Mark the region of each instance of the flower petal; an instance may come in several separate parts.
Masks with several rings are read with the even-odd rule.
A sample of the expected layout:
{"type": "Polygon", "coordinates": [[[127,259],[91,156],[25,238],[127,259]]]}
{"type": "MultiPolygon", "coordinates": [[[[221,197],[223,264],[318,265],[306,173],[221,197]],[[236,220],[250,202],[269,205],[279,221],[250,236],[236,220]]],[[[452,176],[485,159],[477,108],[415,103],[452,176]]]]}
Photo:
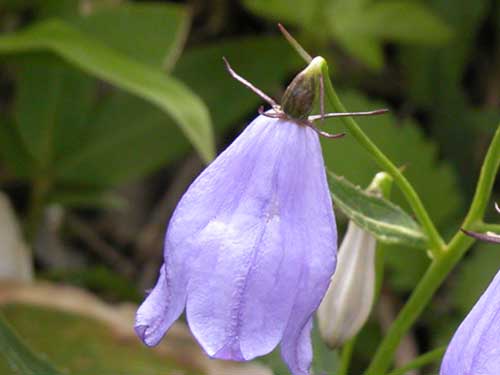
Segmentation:
{"type": "Polygon", "coordinates": [[[499,343],[500,331],[500,272],[498,272],[494,279],[454,334],[443,359],[440,371],[440,375],[495,375],[499,373],[500,365],[500,347],[499,343]]]}
{"type": "Polygon", "coordinates": [[[264,136],[260,138],[259,153],[251,155],[240,164],[241,171],[252,171],[244,190],[235,192],[237,197],[229,193],[227,199],[234,201],[235,205],[227,206],[197,237],[198,247],[204,249],[196,263],[199,267],[192,273],[187,304],[188,321],[193,333],[210,356],[223,359],[247,360],[270,352],[280,341],[293,305],[295,295],[292,291],[298,282],[297,270],[300,265],[299,253],[283,246],[283,227],[281,213],[285,191],[292,193],[295,188],[287,170],[297,174],[296,161],[307,157],[303,141],[304,128],[294,123],[268,118],[264,136]]]}
{"type": "Polygon", "coordinates": [[[136,317],[135,330],[137,334],[146,345],[151,346],[157,345],[165,334],[168,329],[183,311],[185,303],[185,297],[180,296],[177,298],[168,298],[170,291],[167,284],[165,266],[162,266],[159,279],[155,287],[137,311],[136,317]]]}
{"type": "Polygon", "coordinates": [[[283,358],[288,365],[293,375],[307,375],[311,364],[312,352],[309,336],[311,316],[317,309],[328,287],[336,262],[337,234],[330,195],[325,175],[324,164],[318,139],[315,134],[308,133],[307,142],[308,156],[302,164],[300,177],[302,194],[294,196],[293,205],[283,212],[282,220],[287,223],[286,248],[293,248],[300,253],[300,280],[296,292],[295,303],[281,345],[283,358]]]}
{"type": "Polygon", "coordinates": [[[259,118],[261,121],[254,121],[253,126],[248,126],[244,133],[209,166],[200,175],[192,184],[179,203],[172,217],[166,234],[164,255],[165,261],[158,281],[152,292],[143,303],[137,312],[135,328],[138,335],[148,346],[157,345],[170,326],[179,316],[184,308],[186,300],[189,269],[196,258],[199,248],[191,243],[196,236],[223,207],[228,204],[228,195],[242,189],[239,185],[245,178],[245,172],[237,175],[242,161],[253,153],[260,151],[254,147],[262,134],[261,130],[265,129],[265,118],[259,118]],[[226,174],[240,177],[240,179],[225,178],[226,174]]]}
{"type": "MultiPolygon", "coordinates": [[[[311,353],[308,323],[326,290],[335,265],[336,241],[336,230],[318,137],[311,129],[292,122],[258,116],[230,147],[217,158],[195,181],[184,195],[174,213],[166,236],[164,285],[159,282],[157,287],[164,300],[161,306],[168,311],[172,303],[176,314],[179,301],[187,303],[187,319],[193,333],[209,356],[223,359],[247,360],[269,352],[285,337],[284,347],[294,349],[282,351],[291,368],[306,369],[310,366],[311,353]]],[[[293,374],[303,374],[294,370],[293,374]]]]}
{"type": "Polygon", "coordinates": [[[292,323],[288,328],[285,336],[281,344],[281,352],[283,359],[288,366],[292,375],[309,375],[309,370],[312,362],[313,354],[311,339],[312,319],[309,319],[301,329],[296,329],[301,325],[292,323]]]}

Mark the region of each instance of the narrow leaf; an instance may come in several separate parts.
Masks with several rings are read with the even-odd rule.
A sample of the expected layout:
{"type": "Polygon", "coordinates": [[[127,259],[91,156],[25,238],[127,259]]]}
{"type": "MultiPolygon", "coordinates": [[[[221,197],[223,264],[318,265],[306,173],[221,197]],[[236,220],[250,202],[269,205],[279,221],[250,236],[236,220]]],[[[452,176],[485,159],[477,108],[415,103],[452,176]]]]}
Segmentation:
{"type": "Polygon", "coordinates": [[[0,314],[0,352],[8,362],[13,374],[24,375],[60,375],[61,373],[55,369],[52,365],[40,358],[29,349],[12,330],[2,316],[0,314]]]}
{"type": "Polygon", "coordinates": [[[158,68],[167,67],[172,67],[179,56],[188,33],[190,21],[190,14],[186,7],[178,4],[134,3],[130,4],[126,3],[117,6],[109,6],[92,12],[87,15],[68,20],[80,30],[93,37],[110,47],[142,62],[158,68]]]}
{"type": "Polygon", "coordinates": [[[214,157],[214,142],[209,113],[203,102],[183,84],[174,78],[165,75],[160,71],[131,59],[82,34],[62,21],[52,20],[40,23],[22,32],[7,35],[0,37],[0,53],[15,53],[35,51],[50,51],[57,54],[64,59],[92,75],[117,86],[154,104],[170,115],[192,143],[203,158],[207,162],[214,157]]]}
{"type": "Polygon", "coordinates": [[[425,236],[416,222],[398,206],[374,194],[363,191],[360,187],[355,186],[344,178],[337,176],[331,172],[328,172],[328,176],[331,193],[334,200],[335,205],[341,209],[346,215],[358,225],[372,234],[381,242],[393,244],[402,244],[418,248],[426,248],[427,240],[425,236]]]}
{"type": "MultiPolygon", "coordinates": [[[[101,107],[88,122],[87,144],[66,158],[58,167],[57,174],[59,180],[70,184],[79,183],[103,186],[107,186],[139,178],[155,170],[159,167],[178,159],[188,152],[191,148],[187,140],[180,131],[164,124],[169,121],[159,109],[140,98],[121,92],[101,101],[101,107]],[[116,124],[120,124],[120,132],[116,133],[116,124]]],[[[174,70],[174,75],[200,96],[210,109],[216,133],[226,133],[231,126],[245,126],[242,118],[248,114],[256,115],[260,100],[256,95],[242,88],[240,84],[230,77],[224,67],[221,56],[226,56],[236,70],[273,97],[281,90],[281,82],[292,72],[302,66],[301,61],[283,38],[272,36],[268,37],[239,37],[212,44],[206,44],[187,50],[180,59],[174,70]],[[256,60],[252,57],[256,55],[260,57],[256,60]]]]}

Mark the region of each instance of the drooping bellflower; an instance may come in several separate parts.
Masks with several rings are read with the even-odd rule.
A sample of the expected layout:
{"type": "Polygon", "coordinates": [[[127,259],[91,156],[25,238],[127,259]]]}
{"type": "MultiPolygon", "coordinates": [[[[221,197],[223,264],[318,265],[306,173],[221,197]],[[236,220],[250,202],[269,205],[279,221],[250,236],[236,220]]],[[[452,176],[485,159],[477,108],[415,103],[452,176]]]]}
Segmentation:
{"type": "Polygon", "coordinates": [[[258,116],[227,149],[214,160],[193,182],[181,199],[173,214],[166,233],[163,265],[156,285],[137,312],[135,329],[139,337],[149,346],[157,345],[169,328],[185,309],[188,324],[194,336],[208,355],[213,358],[242,361],[267,354],[280,344],[283,358],[294,375],[308,375],[312,357],[310,334],[312,316],[326,291],[336,263],[337,233],[318,135],[321,131],[314,126],[312,117],[308,118],[315,95],[319,61],[315,60],[297,76],[287,90],[281,107],[226,66],[232,75],[270,102],[273,109],[258,116]]]}

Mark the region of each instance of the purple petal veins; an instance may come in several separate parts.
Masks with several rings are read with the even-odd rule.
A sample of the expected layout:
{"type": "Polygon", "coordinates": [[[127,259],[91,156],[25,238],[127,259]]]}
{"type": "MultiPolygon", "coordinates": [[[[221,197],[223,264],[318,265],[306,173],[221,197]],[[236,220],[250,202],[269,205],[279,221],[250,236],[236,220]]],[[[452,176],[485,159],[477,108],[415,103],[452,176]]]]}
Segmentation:
{"type": "Polygon", "coordinates": [[[440,371],[440,375],[496,375],[500,374],[500,271],[495,277],[487,289],[458,328],[453,337],[448,347],[442,362],[440,371]]]}
{"type": "Polygon", "coordinates": [[[136,324],[136,332],[147,345],[156,345],[185,307],[189,326],[195,337],[209,356],[222,359],[247,360],[269,353],[281,342],[282,355],[294,375],[307,375],[312,358],[310,336],[311,316],[317,308],[327,288],[335,267],[337,234],[318,136],[313,130],[290,121],[259,116],[245,130],[192,184],[179,203],[169,224],[165,242],[165,261],[157,285],[138,310],[136,324]]]}

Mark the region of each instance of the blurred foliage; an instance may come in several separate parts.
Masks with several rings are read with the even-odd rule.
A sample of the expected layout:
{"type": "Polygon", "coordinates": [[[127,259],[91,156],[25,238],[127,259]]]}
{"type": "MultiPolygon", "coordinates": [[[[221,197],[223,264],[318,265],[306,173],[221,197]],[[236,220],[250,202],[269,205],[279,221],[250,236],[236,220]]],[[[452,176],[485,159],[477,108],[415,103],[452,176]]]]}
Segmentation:
{"type": "MultiPolygon", "coordinates": [[[[421,197],[433,220],[445,236],[457,229],[468,205],[486,148],[500,117],[500,2],[493,0],[193,0],[189,1],[59,0],[9,0],[0,3],[0,185],[10,196],[31,235],[33,226],[47,235],[53,232],[73,262],[69,270],[62,261],[41,259],[56,242],[31,240],[35,248],[38,277],[79,285],[111,301],[137,301],[149,279],[142,276],[157,270],[161,245],[147,243],[146,250],[140,244],[161,221],[161,233],[172,207],[195,173],[189,161],[201,157],[206,162],[213,156],[216,143],[221,151],[256,116],[261,100],[226,74],[221,58],[226,56],[236,71],[279,101],[285,85],[304,64],[279,34],[275,25],[281,21],[313,55],[324,55],[332,66],[333,81],[348,111],[390,107],[390,115],[357,119],[368,135],[403,171],[421,197]],[[61,223],[52,225],[45,210],[55,205],[82,217],[101,240],[136,268],[134,275],[123,274],[118,266],[106,271],[97,249],[79,239],[61,223]],[[149,217],[154,209],[165,213],[161,220],[149,217]]],[[[500,265],[500,253],[491,246],[479,245],[471,251],[447,282],[417,327],[417,346],[422,352],[434,345],[443,345],[500,265]]],[[[372,159],[348,136],[338,140],[321,140],[327,169],[361,186],[366,186],[378,170],[372,159]]],[[[384,289],[402,303],[429,264],[424,252],[395,245],[387,247],[384,289]]],[[[28,341],[29,332],[18,322],[37,319],[44,323],[32,328],[43,336],[44,325],[56,331],[55,318],[46,311],[15,308],[6,309],[7,317],[28,341]]],[[[362,363],[368,359],[382,334],[375,315],[356,343],[355,359],[362,363]]],[[[80,369],[79,358],[64,359],[56,344],[33,340],[32,346],[70,369],[80,369]]],[[[315,339],[317,372],[334,372],[338,359],[315,339]]],[[[170,367],[143,349],[135,348],[138,357],[130,358],[132,369],[170,367]]],[[[88,368],[120,371],[127,361],[104,365],[103,354],[116,355],[121,351],[91,343],[88,348],[104,350],[88,368]]],[[[77,327],[69,338],[63,329],[60,340],[76,340],[77,335],[95,334],[70,316],[56,317],[65,324],[77,327]]],[[[265,361],[278,371],[285,372],[276,352],[265,361]]],[[[393,202],[410,213],[401,193],[394,188],[393,202]]],[[[338,120],[327,120],[326,129],[340,132],[338,120]]],[[[347,219],[337,212],[340,221],[347,219]]]]}
{"type": "MultiPolygon", "coordinates": [[[[15,116],[20,135],[28,151],[37,163],[36,173],[48,175],[63,183],[79,182],[89,185],[98,185],[120,182],[127,178],[140,176],[151,168],[143,155],[145,148],[140,155],[126,152],[142,144],[136,134],[146,134],[144,127],[137,131],[138,121],[135,127],[123,128],[112,137],[115,144],[110,144],[109,134],[102,134],[100,123],[92,121],[92,103],[96,93],[96,83],[78,71],[75,67],[105,80],[156,105],[171,115],[186,135],[195,145],[202,156],[208,160],[212,155],[210,122],[204,105],[179,82],[161,73],[162,64],[170,64],[178,54],[179,46],[185,33],[186,13],[176,8],[136,5],[129,5],[124,9],[100,11],[89,17],[81,17],[74,22],[84,31],[91,29],[87,37],[77,32],[68,24],[54,20],[40,23],[26,31],[14,35],[8,34],[0,38],[0,52],[11,53],[45,49],[55,53],[75,66],[68,66],[53,57],[27,56],[25,64],[17,63],[20,77],[15,116]],[[155,32],[159,21],[177,27],[167,34],[169,39],[158,39],[155,32]],[[110,159],[107,153],[111,150],[116,156],[116,151],[120,152],[121,159],[110,159]],[[152,42],[149,46],[138,47],[142,39],[152,42]],[[156,51],[155,55],[141,53],[141,48],[156,51]],[[124,27],[132,17],[136,22],[129,27],[124,27]],[[137,63],[141,60],[152,67],[137,63]],[[131,41],[129,35],[133,35],[137,39],[131,41]],[[45,95],[46,101],[38,100],[45,95]],[[130,165],[138,159],[137,165],[130,165]],[[130,159],[123,158],[129,153],[130,159]],[[102,42],[114,50],[106,48],[102,42]]],[[[148,136],[144,141],[146,150],[154,150],[148,136]]],[[[101,121],[107,122],[105,114],[101,121]]],[[[160,142],[162,137],[154,137],[160,142]]]]}
{"type": "MultiPolygon", "coordinates": [[[[437,160],[436,145],[430,139],[425,139],[421,129],[415,121],[408,119],[401,122],[391,114],[369,118],[361,118],[357,120],[370,137],[395,163],[403,168],[405,175],[419,193],[431,216],[437,225],[442,228],[455,219],[462,204],[461,192],[458,187],[456,174],[449,164],[437,160]],[[439,180],[439,184],[432,183],[439,180]]],[[[361,186],[367,186],[378,169],[369,155],[349,136],[337,141],[322,140],[326,166],[338,175],[342,175],[361,186]]],[[[425,253],[398,246],[387,246],[386,261],[389,268],[388,275],[393,286],[400,291],[409,291],[424,272],[428,263],[428,259],[425,253]]],[[[358,93],[350,91],[339,93],[346,107],[353,111],[387,107],[384,103],[370,101],[358,93]]],[[[395,202],[404,207],[408,207],[399,190],[394,189],[393,196],[395,202]]]]}
{"type": "Polygon", "coordinates": [[[244,0],[245,5],[254,12],[274,20],[294,24],[304,29],[306,33],[324,43],[330,38],[336,41],[350,54],[373,69],[381,69],[384,62],[382,46],[384,41],[425,44],[430,45],[442,45],[451,37],[451,29],[426,6],[416,1],[398,0],[375,1],[367,0],[337,0],[333,1],[319,0],[295,0],[291,1],[283,0],[244,0]]]}
{"type": "Polygon", "coordinates": [[[51,365],[35,355],[21,340],[7,323],[1,314],[0,317],[0,347],[2,354],[7,361],[0,363],[0,367],[3,373],[15,373],[21,375],[57,375],[62,374],[54,368],[51,365]]]}
{"type": "Polygon", "coordinates": [[[56,270],[39,275],[46,279],[55,282],[62,282],[86,289],[97,294],[110,301],[134,301],[138,303],[142,301],[142,293],[138,292],[136,286],[129,280],[121,275],[114,272],[102,266],[97,266],[93,267],[88,267],[84,269],[68,270],[56,270]]]}
{"type": "MultiPolygon", "coordinates": [[[[149,374],[153,375],[179,373],[187,375],[198,373],[199,370],[174,363],[171,359],[161,356],[139,343],[131,340],[120,340],[119,336],[103,323],[91,318],[56,310],[26,305],[8,305],[1,308],[2,312],[31,348],[35,351],[43,354],[47,360],[55,364],[66,373],[81,375],[102,374],[102,375],[149,374]]],[[[0,361],[0,374],[11,374],[10,370],[5,362],[0,361]]],[[[52,375],[57,373],[39,372],[33,372],[37,375],[52,375]]],[[[18,373],[14,372],[13,375],[29,375],[25,372],[18,373]]]]}

